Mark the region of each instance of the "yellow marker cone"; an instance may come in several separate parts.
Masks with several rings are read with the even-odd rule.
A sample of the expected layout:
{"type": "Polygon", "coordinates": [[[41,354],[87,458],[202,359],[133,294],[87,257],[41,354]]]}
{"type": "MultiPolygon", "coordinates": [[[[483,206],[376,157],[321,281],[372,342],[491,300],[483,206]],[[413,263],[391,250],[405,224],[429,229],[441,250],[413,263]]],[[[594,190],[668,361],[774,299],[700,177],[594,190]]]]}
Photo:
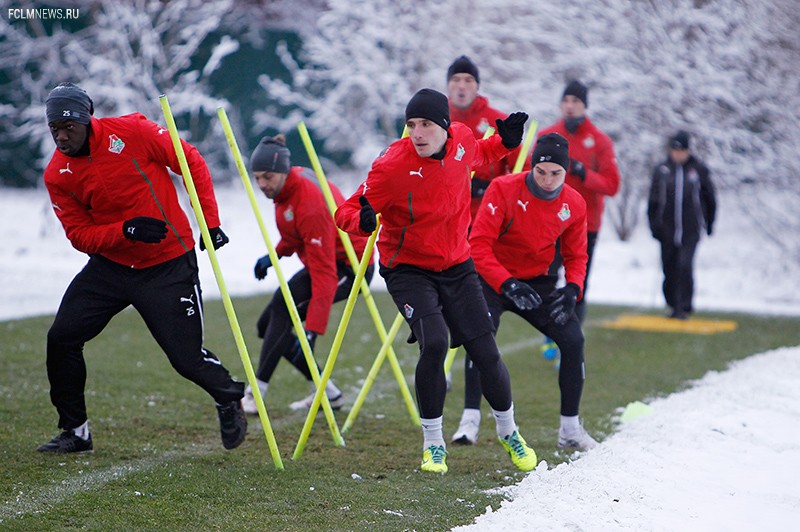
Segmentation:
{"type": "Polygon", "coordinates": [[[628,404],[625,408],[623,413],[620,418],[621,421],[626,422],[632,421],[632,420],[649,415],[653,413],[655,409],[644,403],[639,401],[635,401],[628,404]]]}

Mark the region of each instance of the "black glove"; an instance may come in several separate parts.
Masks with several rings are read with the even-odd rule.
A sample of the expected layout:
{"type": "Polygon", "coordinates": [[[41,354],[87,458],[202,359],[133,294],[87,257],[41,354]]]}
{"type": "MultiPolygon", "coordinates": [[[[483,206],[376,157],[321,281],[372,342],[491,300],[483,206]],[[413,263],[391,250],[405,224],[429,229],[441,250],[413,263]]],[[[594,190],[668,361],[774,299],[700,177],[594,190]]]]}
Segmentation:
{"type": "Polygon", "coordinates": [[[580,160],[570,158],[569,163],[569,173],[576,176],[582,181],[584,181],[586,177],[586,170],[584,165],[580,160]]]}
{"type": "Polygon", "coordinates": [[[501,289],[505,296],[509,298],[520,310],[532,310],[538,308],[542,302],[541,298],[537,292],[527,284],[519,281],[512,277],[503,282],[501,289]]]}
{"type": "Polygon", "coordinates": [[[166,237],[168,231],[164,220],[149,217],[141,216],[135,217],[124,222],[122,228],[124,236],[128,239],[145,243],[158,243],[166,237]]]}
{"type": "MultiPolygon", "coordinates": [[[[221,229],[219,226],[214,228],[209,228],[209,233],[213,242],[214,248],[216,250],[228,243],[229,239],[221,229]]],[[[206,250],[205,246],[204,239],[201,237],[199,245],[201,251],[206,250]]]]}
{"type": "Polygon", "coordinates": [[[711,224],[709,224],[706,229],[707,231],[707,235],[710,236],[712,235],[713,229],[711,224]]]}
{"type": "Polygon", "coordinates": [[[376,229],[377,225],[376,213],[365,196],[359,196],[359,202],[361,206],[359,226],[361,230],[368,233],[372,233],[376,229]]]}
{"type": "Polygon", "coordinates": [[[257,260],[254,268],[254,272],[255,278],[259,280],[263,280],[267,276],[267,272],[268,268],[272,265],[270,255],[265,255],[257,260]]]}
{"type": "MultiPolygon", "coordinates": [[[[314,351],[315,344],[317,337],[317,333],[309,330],[305,330],[305,335],[310,347],[311,351],[314,351]]],[[[296,339],[295,343],[296,347],[297,354],[302,354],[302,350],[299,339],[296,339]]]]}
{"type": "Polygon", "coordinates": [[[549,315],[551,320],[558,325],[565,325],[575,310],[577,300],[580,290],[578,286],[573,283],[570,283],[562,288],[558,289],[553,293],[554,299],[549,306],[549,315]]]}
{"type": "Polygon", "coordinates": [[[471,198],[482,198],[491,181],[487,180],[473,177],[471,183],[471,198]]]}
{"type": "MultiPolygon", "coordinates": [[[[303,351],[298,338],[295,338],[294,344],[293,344],[291,352],[291,356],[289,358],[293,365],[297,365],[296,363],[304,359],[303,351]]],[[[317,336],[317,333],[313,332],[314,331],[305,330],[305,335],[307,339],[312,353],[313,353],[317,336]]]]}
{"type": "Polygon", "coordinates": [[[528,118],[527,114],[523,112],[514,112],[505,119],[495,119],[496,128],[502,140],[502,144],[508,149],[516,148],[522,141],[524,130],[524,125],[528,118]]]}

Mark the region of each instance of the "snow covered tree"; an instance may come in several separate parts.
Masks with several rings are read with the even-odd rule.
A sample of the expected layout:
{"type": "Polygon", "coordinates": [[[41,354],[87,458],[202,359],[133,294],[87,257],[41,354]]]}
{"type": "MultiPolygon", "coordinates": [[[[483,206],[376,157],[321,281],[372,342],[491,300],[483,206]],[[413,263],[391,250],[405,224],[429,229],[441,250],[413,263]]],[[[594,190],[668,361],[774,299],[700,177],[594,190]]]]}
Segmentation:
{"type": "MultiPolygon", "coordinates": [[[[316,0],[176,0],[168,3],[157,0],[74,0],[65,4],[81,8],[80,26],[44,25],[38,20],[0,22],[0,179],[12,170],[35,184],[42,168],[31,167],[19,151],[41,153],[40,165],[53,149],[43,122],[43,101],[50,88],[62,80],[79,81],[95,99],[101,116],[140,111],[160,121],[159,93],[167,93],[185,137],[197,144],[221,176],[235,175],[220,128],[208,126],[218,105],[227,107],[238,136],[255,135],[270,127],[289,133],[303,118],[325,154],[335,158],[357,183],[380,150],[401,134],[404,105],[415,91],[426,86],[445,91],[447,66],[460,54],[469,55],[481,69],[481,90],[499,110],[525,110],[544,127],[557,119],[560,96],[567,81],[577,77],[589,86],[589,116],[613,138],[622,176],[621,192],[607,203],[607,224],[624,240],[642,219],[651,168],[666,155],[665,139],[679,127],[693,135],[693,150],[708,163],[719,189],[739,192],[743,209],[763,230],[766,242],[800,260],[800,240],[784,236],[800,230],[800,218],[794,215],[800,200],[800,188],[795,183],[800,164],[794,152],[800,143],[800,88],[796,71],[800,40],[800,14],[794,0],[648,0],[622,3],[616,0],[530,1],[316,0]],[[265,73],[258,78],[264,94],[215,96],[209,80],[217,68],[246,44],[272,54],[272,43],[266,43],[264,28],[277,26],[299,31],[305,42],[299,51],[289,42],[277,48],[289,76],[265,73]],[[240,115],[255,99],[261,106],[251,116],[240,115]]],[[[248,65],[251,73],[264,65],[248,65]]]]}
{"type": "MultiPolygon", "coordinates": [[[[140,111],[158,123],[165,123],[157,96],[166,93],[183,136],[198,146],[210,162],[226,159],[215,155],[215,150],[227,149],[222,133],[199,126],[203,120],[216,119],[216,108],[228,102],[209,96],[208,78],[224,57],[238,48],[238,42],[224,35],[205,56],[201,47],[233,4],[232,0],[178,0],[170,2],[155,0],[137,0],[130,2],[100,1],[81,3],[81,14],[87,18],[78,31],[54,26],[50,35],[36,19],[29,19],[26,25],[0,19],[0,69],[8,79],[0,87],[4,103],[0,111],[0,119],[12,138],[20,140],[47,159],[54,148],[44,121],[44,100],[50,89],[62,81],[72,81],[81,85],[92,97],[100,117],[140,111]]],[[[31,182],[37,182],[42,172],[40,167],[24,177],[31,182]]]]}
{"type": "MultiPolygon", "coordinates": [[[[640,220],[652,166],[664,157],[666,138],[679,127],[692,132],[695,152],[708,162],[718,185],[722,190],[745,188],[749,205],[760,205],[760,196],[771,197],[776,189],[784,191],[784,200],[799,204],[800,187],[791,186],[800,164],[790,152],[799,144],[796,124],[800,114],[796,66],[800,37],[796,30],[800,17],[792,0],[676,0],[625,2],[610,0],[569,2],[508,0],[447,2],[330,0],[316,27],[306,29],[302,53],[294,57],[284,48],[282,59],[293,75],[290,84],[264,75],[260,83],[272,98],[295,107],[296,112],[280,117],[264,112],[258,118],[262,124],[286,129],[303,117],[327,151],[352,152],[351,164],[360,179],[379,150],[399,134],[404,105],[412,93],[425,85],[444,91],[446,66],[458,55],[468,54],[481,70],[481,90],[497,107],[509,111],[523,109],[546,125],[558,118],[558,102],[567,79],[579,78],[590,87],[590,117],[613,138],[623,178],[622,191],[608,203],[608,218],[623,240],[640,220]],[[759,190],[748,183],[758,179],[759,190]]],[[[787,223],[797,232],[800,221],[766,215],[759,221],[769,233],[782,234],[787,223]]],[[[800,245],[783,242],[779,245],[800,257],[800,245]]]]}

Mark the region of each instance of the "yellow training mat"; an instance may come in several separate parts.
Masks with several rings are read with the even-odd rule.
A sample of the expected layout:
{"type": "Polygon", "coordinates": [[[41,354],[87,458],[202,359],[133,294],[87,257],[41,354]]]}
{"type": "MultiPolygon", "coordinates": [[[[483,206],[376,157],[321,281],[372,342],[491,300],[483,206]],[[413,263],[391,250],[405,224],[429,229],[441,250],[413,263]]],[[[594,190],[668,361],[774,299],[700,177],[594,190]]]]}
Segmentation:
{"type": "Polygon", "coordinates": [[[729,320],[694,319],[681,320],[652,315],[623,314],[614,319],[601,322],[600,327],[612,329],[622,329],[659,332],[675,332],[691,334],[712,334],[735,331],[737,327],[737,322],[729,320]]]}

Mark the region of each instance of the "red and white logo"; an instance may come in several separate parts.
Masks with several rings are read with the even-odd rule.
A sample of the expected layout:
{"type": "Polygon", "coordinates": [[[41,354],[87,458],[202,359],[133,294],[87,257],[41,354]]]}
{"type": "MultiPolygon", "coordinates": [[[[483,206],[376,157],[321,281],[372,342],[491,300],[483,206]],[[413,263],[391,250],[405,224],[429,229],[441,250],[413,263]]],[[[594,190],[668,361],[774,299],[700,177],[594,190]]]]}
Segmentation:
{"type": "Polygon", "coordinates": [[[557,215],[558,217],[562,222],[568,220],[571,216],[571,212],[568,204],[563,202],[561,210],[559,211],[557,215]]]}
{"type": "Polygon", "coordinates": [[[110,134],[109,137],[109,151],[116,154],[120,154],[123,150],[126,144],[115,134],[110,134]]]}

